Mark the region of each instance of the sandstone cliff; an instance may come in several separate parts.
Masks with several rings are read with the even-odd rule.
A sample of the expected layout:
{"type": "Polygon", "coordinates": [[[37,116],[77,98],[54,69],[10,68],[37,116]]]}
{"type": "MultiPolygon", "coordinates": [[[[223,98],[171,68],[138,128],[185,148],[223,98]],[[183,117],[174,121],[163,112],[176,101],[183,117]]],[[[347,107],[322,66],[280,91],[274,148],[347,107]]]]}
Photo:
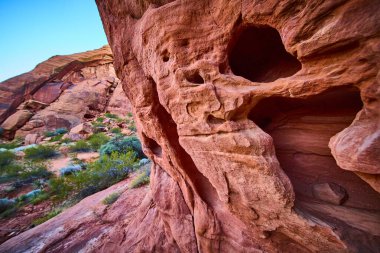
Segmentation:
{"type": "MultiPolygon", "coordinates": [[[[83,252],[370,252],[379,252],[380,244],[379,144],[380,110],[379,66],[380,58],[380,2],[368,0],[324,1],[260,1],[188,0],[182,1],[160,0],[128,1],[96,0],[113,53],[116,72],[131,102],[145,152],[153,162],[150,189],[138,209],[133,209],[134,215],[117,223],[95,240],[75,240],[69,235],[52,234],[54,227],[42,224],[45,234],[55,238],[40,239],[47,251],[69,252],[74,249],[83,252]]],[[[0,249],[11,249],[31,234],[21,234],[2,245],[0,249]]],[[[30,249],[36,241],[30,240],[23,245],[30,249]]]]}
{"type": "Polygon", "coordinates": [[[63,127],[70,128],[88,119],[94,118],[98,113],[106,111],[110,101],[116,101],[120,109],[115,111],[115,105],[111,106],[110,111],[120,114],[124,114],[129,111],[129,102],[123,94],[114,70],[112,53],[109,46],[105,46],[99,49],[66,56],[55,56],[40,64],[32,71],[10,79],[0,83],[0,121],[5,132],[5,137],[11,138],[15,135],[24,136],[30,133],[40,133],[45,131],[63,127]]]}
{"type": "Polygon", "coordinates": [[[199,1],[122,1],[96,0],[113,53],[116,71],[133,106],[140,134],[146,153],[155,163],[154,174],[164,170],[175,183],[164,185],[154,179],[151,187],[153,204],[148,212],[156,213],[158,218],[154,230],[147,229],[144,219],[125,230],[126,237],[116,239],[111,233],[109,239],[126,251],[191,252],[263,252],[379,252],[380,240],[379,148],[380,144],[379,123],[380,2],[367,0],[335,1],[225,1],[221,0],[199,1]],[[160,201],[175,186],[180,194],[167,196],[174,199],[172,203],[161,207],[160,201]],[[165,233],[165,237],[156,237],[160,233],[165,233]],[[166,189],[157,191],[157,185],[166,189]]]}

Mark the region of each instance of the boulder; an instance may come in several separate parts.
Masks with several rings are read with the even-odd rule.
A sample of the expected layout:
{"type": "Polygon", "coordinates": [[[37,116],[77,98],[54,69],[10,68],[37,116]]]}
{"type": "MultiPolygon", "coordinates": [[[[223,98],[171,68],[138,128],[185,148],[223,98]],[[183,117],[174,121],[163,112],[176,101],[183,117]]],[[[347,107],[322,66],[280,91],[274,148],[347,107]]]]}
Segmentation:
{"type": "Polygon", "coordinates": [[[56,82],[51,82],[47,83],[42,87],[34,94],[33,95],[33,99],[46,104],[50,104],[56,100],[60,95],[63,90],[62,91],[63,82],[58,81],[56,82]]]}
{"type": "Polygon", "coordinates": [[[27,110],[29,110],[35,113],[36,112],[43,109],[44,108],[48,106],[48,104],[35,100],[28,100],[21,104],[17,109],[22,110],[22,109],[27,110]]]}
{"type": "Polygon", "coordinates": [[[33,113],[28,110],[20,110],[18,111],[6,119],[1,125],[2,128],[7,131],[14,131],[23,126],[33,115],[33,113]]]}
{"type": "Polygon", "coordinates": [[[91,124],[89,123],[82,123],[72,128],[70,131],[71,134],[89,134],[93,133],[93,128],[91,124]]]}
{"type": "Polygon", "coordinates": [[[25,140],[24,141],[25,145],[36,144],[40,143],[43,139],[44,141],[44,137],[39,135],[40,134],[29,134],[25,136],[25,140]]]}
{"type": "Polygon", "coordinates": [[[76,141],[84,139],[85,137],[84,135],[76,133],[72,133],[71,132],[64,134],[62,138],[63,139],[69,139],[73,141],[76,141]]]}

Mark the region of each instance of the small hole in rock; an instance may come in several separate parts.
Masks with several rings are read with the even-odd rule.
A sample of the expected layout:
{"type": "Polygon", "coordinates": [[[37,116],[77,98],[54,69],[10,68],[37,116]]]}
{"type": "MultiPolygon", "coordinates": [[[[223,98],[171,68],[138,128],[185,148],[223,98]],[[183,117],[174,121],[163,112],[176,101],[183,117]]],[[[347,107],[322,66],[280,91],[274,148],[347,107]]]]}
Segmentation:
{"type": "Polygon", "coordinates": [[[225,120],[223,119],[217,118],[214,116],[210,114],[207,118],[207,122],[210,124],[221,124],[225,122],[225,120]]]}
{"type": "Polygon", "coordinates": [[[84,115],[85,120],[86,119],[91,119],[95,118],[95,115],[87,113],[84,115]]]}
{"type": "Polygon", "coordinates": [[[159,157],[162,157],[162,149],[160,145],[154,140],[150,138],[145,135],[143,135],[145,142],[146,147],[151,150],[153,154],[159,157]]]}
{"type": "Polygon", "coordinates": [[[168,50],[165,49],[162,54],[162,58],[163,62],[168,62],[169,60],[170,59],[168,50]]]}
{"type": "Polygon", "coordinates": [[[228,61],[233,73],[254,82],[272,82],[279,78],[287,77],[291,76],[300,70],[302,67],[301,63],[292,55],[286,51],[281,39],[280,35],[276,29],[268,26],[241,26],[234,34],[229,45],[228,61]]]}
{"type": "Polygon", "coordinates": [[[201,75],[200,75],[198,70],[194,72],[189,72],[185,73],[185,76],[186,80],[192,83],[197,84],[203,84],[204,82],[204,80],[201,75]]]}

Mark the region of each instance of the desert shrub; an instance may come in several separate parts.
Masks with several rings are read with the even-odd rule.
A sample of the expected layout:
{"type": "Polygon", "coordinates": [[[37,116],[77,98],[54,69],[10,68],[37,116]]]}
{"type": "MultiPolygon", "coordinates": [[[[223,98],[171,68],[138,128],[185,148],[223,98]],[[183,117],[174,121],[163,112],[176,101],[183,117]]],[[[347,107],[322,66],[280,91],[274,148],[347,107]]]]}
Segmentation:
{"type": "Polygon", "coordinates": [[[65,138],[60,141],[62,143],[67,143],[65,144],[73,142],[72,140],[68,138],[65,138]]]}
{"type": "Polygon", "coordinates": [[[2,143],[0,144],[0,148],[9,149],[13,149],[18,147],[22,145],[23,141],[23,139],[19,137],[17,137],[17,138],[10,142],[6,143],[2,143]]]}
{"type": "Polygon", "coordinates": [[[145,158],[145,156],[142,150],[141,144],[138,138],[133,136],[129,137],[119,136],[113,137],[110,141],[100,147],[100,154],[103,155],[109,155],[113,152],[124,153],[129,151],[133,151],[135,154],[137,158],[145,158]]]}
{"type": "Polygon", "coordinates": [[[137,129],[134,123],[132,122],[128,127],[128,129],[134,132],[138,131],[137,130],[137,129]]]}
{"type": "Polygon", "coordinates": [[[75,164],[77,165],[73,165],[65,167],[60,169],[60,174],[61,176],[65,176],[73,174],[78,172],[82,170],[82,167],[83,166],[75,164]]]}
{"type": "Polygon", "coordinates": [[[61,208],[56,208],[51,211],[46,215],[42,217],[38,218],[31,223],[35,226],[36,226],[43,223],[52,218],[56,216],[62,212],[64,210],[61,208]]]}
{"type": "Polygon", "coordinates": [[[65,128],[59,128],[54,131],[56,135],[59,135],[67,133],[69,131],[65,128]]]}
{"type": "Polygon", "coordinates": [[[62,135],[68,132],[69,131],[65,128],[59,128],[57,129],[53,130],[55,131],[48,131],[44,133],[45,137],[53,137],[58,135],[62,135]]]}
{"type": "Polygon", "coordinates": [[[96,127],[95,128],[105,127],[105,124],[101,122],[98,122],[94,121],[90,123],[94,126],[92,127],[96,127]]]}
{"type": "Polygon", "coordinates": [[[110,138],[103,133],[97,133],[92,135],[88,138],[88,142],[92,150],[98,150],[101,146],[102,145],[108,142],[110,138]]]}
{"type": "Polygon", "coordinates": [[[5,198],[1,198],[0,201],[0,213],[4,212],[5,211],[10,208],[14,207],[16,205],[16,201],[15,201],[11,199],[5,198]]]}
{"type": "Polygon", "coordinates": [[[136,188],[149,183],[150,181],[150,168],[148,167],[144,169],[130,182],[129,188],[136,188]]]}
{"type": "Polygon", "coordinates": [[[0,219],[2,219],[13,215],[17,212],[18,208],[18,205],[16,201],[11,199],[5,198],[1,199],[0,200],[0,219]]]}
{"type": "Polygon", "coordinates": [[[22,187],[23,185],[32,183],[33,180],[40,179],[47,179],[52,176],[52,172],[48,171],[45,164],[38,162],[33,162],[27,161],[23,163],[17,163],[11,164],[5,167],[1,172],[0,181],[1,183],[5,182],[14,181],[12,185],[15,189],[22,187]]]}
{"type": "Polygon", "coordinates": [[[110,113],[105,113],[104,116],[108,118],[115,119],[119,118],[118,117],[117,115],[110,113]]]}
{"type": "Polygon", "coordinates": [[[46,159],[56,156],[57,154],[56,150],[52,147],[50,146],[46,146],[40,145],[38,146],[26,149],[25,150],[25,158],[28,159],[35,161],[45,160],[46,159]]]}
{"type": "Polygon", "coordinates": [[[31,204],[35,205],[40,203],[44,201],[49,199],[50,196],[49,193],[42,191],[43,192],[39,192],[41,193],[33,197],[30,201],[31,204]]]}
{"type": "Polygon", "coordinates": [[[112,128],[110,131],[112,132],[110,133],[119,134],[121,133],[121,129],[119,128],[112,128]]]}
{"type": "Polygon", "coordinates": [[[105,118],[103,117],[98,117],[96,120],[96,122],[98,122],[102,123],[103,122],[105,118]]]}
{"type": "Polygon", "coordinates": [[[22,169],[19,173],[19,178],[24,179],[46,179],[50,178],[53,174],[52,172],[48,171],[46,166],[47,165],[42,162],[38,162],[26,161],[26,162],[22,164],[22,169]]]}
{"type": "Polygon", "coordinates": [[[70,146],[70,151],[73,152],[86,152],[91,150],[91,148],[89,144],[84,140],[80,140],[78,141],[72,146],[70,146]]]}
{"type": "Polygon", "coordinates": [[[54,142],[59,141],[61,140],[64,134],[58,134],[60,135],[53,136],[50,141],[50,142],[54,142]]]}
{"type": "Polygon", "coordinates": [[[83,198],[96,192],[104,189],[122,180],[127,177],[132,170],[133,165],[136,163],[135,154],[130,151],[125,154],[121,154],[114,152],[110,156],[106,155],[102,156],[99,160],[88,165],[88,169],[75,174],[75,175],[68,177],[68,179],[78,193],[77,198],[83,198]]]}
{"type": "Polygon", "coordinates": [[[49,192],[52,197],[52,199],[57,201],[66,199],[70,196],[74,196],[69,199],[77,201],[106,188],[126,178],[133,169],[132,169],[137,163],[134,151],[130,151],[124,154],[120,154],[115,152],[108,155],[104,155],[98,160],[87,165],[87,169],[78,171],[64,177],[58,177],[50,179],[48,184],[49,186],[49,192]]]}
{"type": "Polygon", "coordinates": [[[8,151],[3,151],[5,152],[0,152],[0,168],[4,168],[12,163],[16,159],[16,155],[12,152],[8,151]]]}
{"type": "Polygon", "coordinates": [[[128,112],[127,115],[127,117],[132,117],[134,115],[130,112],[128,112]]]}
{"type": "Polygon", "coordinates": [[[49,180],[48,184],[49,186],[49,193],[53,196],[53,200],[62,200],[67,198],[72,190],[73,190],[73,187],[69,184],[65,178],[61,177],[57,177],[49,180]]]}
{"type": "Polygon", "coordinates": [[[113,193],[109,195],[105,198],[102,201],[103,204],[105,205],[109,205],[113,204],[120,196],[122,194],[118,192],[114,192],[116,193],[113,193]]]}

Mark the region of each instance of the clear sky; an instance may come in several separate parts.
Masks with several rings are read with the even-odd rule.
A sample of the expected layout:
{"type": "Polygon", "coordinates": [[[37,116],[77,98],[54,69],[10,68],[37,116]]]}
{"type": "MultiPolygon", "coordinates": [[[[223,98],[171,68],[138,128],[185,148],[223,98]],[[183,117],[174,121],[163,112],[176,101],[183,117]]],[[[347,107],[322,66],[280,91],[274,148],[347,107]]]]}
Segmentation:
{"type": "Polygon", "coordinates": [[[93,49],[99,48],[107,43],[107,41],[96,5],[94,0],[0,0],[0,82],[11,77],[30,71],[39,63],[55,55],[59,55],[77,53],[93,49]]]}

